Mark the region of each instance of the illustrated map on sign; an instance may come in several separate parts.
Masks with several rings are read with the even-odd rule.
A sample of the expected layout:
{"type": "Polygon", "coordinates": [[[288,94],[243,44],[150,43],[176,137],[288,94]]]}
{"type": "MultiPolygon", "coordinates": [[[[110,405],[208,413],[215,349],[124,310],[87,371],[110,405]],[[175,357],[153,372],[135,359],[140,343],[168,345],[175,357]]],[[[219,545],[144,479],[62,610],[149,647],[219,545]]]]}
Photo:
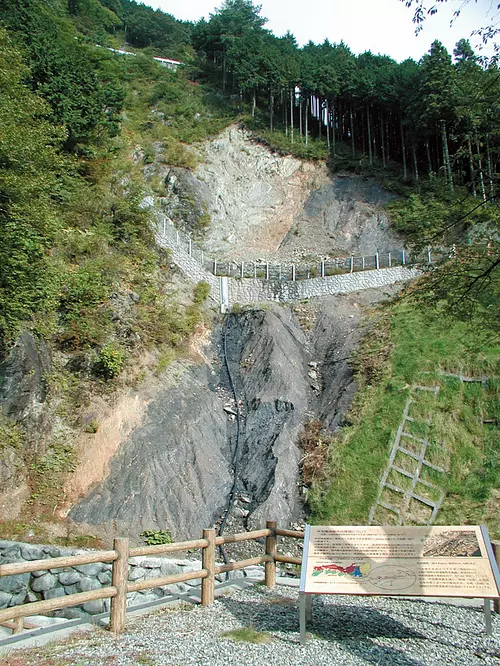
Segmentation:
{"type": "Polygon", "coordinates": [[[392,594],[497,598],[499,592],[486,546],[487,535],[477,526],[425,527],[348,527],[318,526],[308,528],[304,552],[304,575],[301,581],[301,590],[310,593],[367,594],[392,594]]]}

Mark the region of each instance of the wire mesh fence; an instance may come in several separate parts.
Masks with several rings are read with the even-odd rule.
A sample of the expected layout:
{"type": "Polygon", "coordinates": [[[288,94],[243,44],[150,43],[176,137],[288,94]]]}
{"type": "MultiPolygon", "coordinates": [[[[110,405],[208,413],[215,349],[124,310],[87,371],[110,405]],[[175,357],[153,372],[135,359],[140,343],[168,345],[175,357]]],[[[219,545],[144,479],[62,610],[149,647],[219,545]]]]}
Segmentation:
{"type": "Polygon", "coordinates": [[[192,237],[185,233],[176,229],[170,218],[163,217],[158,226],[159,233],[168,239],[170,245],[183,251],[204,267],[202,268],[216,276],[223,276],[242,279],[252,278],[273,281],[295,281],[372,270],[376,270],[404,266],[427,265],[433,263],[437,257],[436,251],[427,248],[424,252],[417,254],[404,248],[397,249],[393,251],[361,256],[351,256],[334,258],[330,257],[315,261],[299,260],[295,262],[240,261],[219,260],[208,255],[192,237]]]}

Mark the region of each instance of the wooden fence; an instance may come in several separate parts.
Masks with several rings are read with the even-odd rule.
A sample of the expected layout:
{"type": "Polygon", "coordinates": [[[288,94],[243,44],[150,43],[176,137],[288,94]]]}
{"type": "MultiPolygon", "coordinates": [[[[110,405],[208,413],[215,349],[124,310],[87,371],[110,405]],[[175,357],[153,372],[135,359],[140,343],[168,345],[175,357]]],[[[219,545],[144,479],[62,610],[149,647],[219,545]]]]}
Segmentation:
{"type": "Polygon", "coordinates": [[[112,563],[112,585],[86,592],[76,593],[47,600],[33,602],[0,610],[0,624],[7,626],[17,633],[24,628],[33,628],[32,624],[24,623],[24,617],[49,612],[106,598],[111,599],[110,630],[117,634],[124,632],[126,617],[126,598],[128,593],[185,582],[201,578],[201,604],[206,607],[214,603],[215,576],[222,573],[234,571],[261,564],[265,564],[265,584],[272,589],[276,583],[276,562],[301,565],[301,559],[279,555],[277,551],[277,537],[282,536],[304,539],[304,532],[279,529],[275,521],[267,521],[265,529],[225,536],[216,536],[216,529],[205,529],[201,539],[168,544],[130,548],[128,538],[115,538],[113,550],[91,552],[79,555],[13,563],[0,565],[0,576],[16,575],[93,563],[112,563]],[[128,582],[129,557],[162,555],[201,548],[201,570],[140,581],[135,583],[128,582]],[[216,564],[216,546],[245,541],[257,540],[265,538],[265,555],[221,565],[216,564]]]}
{"type": "MultiPolygon", "coordinates": [[[[175,584],[201,578],[201,604],[208,607],[214,603],[215,576],[222,573],[240,570],[253,565],[265,564],[265,585],[272,589],[276,584],[276,563],[289,563],[301,566],[302,559],[277,554],[277,540],[279,536],[304,539],[304,532],[279,529],[275,521],[267,521],[265,529],[225,536],[216,536],[216,529],[205,529],[201,539],[168,544],[130,548],[128,538],[115,538],[113,550],[91,552],[79,555],[13,563],[0,565],[0,576],[14,575],[94,563],[112,563],[112,584],[100,589],[68,595],[48,600],[34,602],[0,610],[0,624],[9,627],[16,633],[36,626],[28,622],[24,623],[24,616],[46,613],[96,600],[110,598],[111,604],[109,629],[118,635],[124,631],[126,620],[126,598],[128,593],[136,591],[175,584]],[[129,557],[162,555],[201,548],[202,560],[200,570],[146,580],[135,583],[128,582],[129,557]],[[216,550],[219,545],[255,540],[265,539],[265,554],[256,557],[221,565],[216,565],[216,550]]],[[[500,541],[492,541],[495,557],[500,565],[500,541]]],[[[495,612],[500,613],[500,605],[497,599],[494,604],[495,612]]]]}

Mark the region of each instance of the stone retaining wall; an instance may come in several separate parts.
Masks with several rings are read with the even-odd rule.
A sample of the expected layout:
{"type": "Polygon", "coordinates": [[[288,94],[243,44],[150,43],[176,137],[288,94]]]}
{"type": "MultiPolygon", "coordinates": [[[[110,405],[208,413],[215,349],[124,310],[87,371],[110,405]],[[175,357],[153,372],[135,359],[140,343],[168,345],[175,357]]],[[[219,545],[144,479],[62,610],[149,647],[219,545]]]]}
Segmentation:
{"type": "Polygon", "coordinates": [[[158,233],[156,237],[157,244],[161,247],[167,248],[170,252],[172,260],[186,275],[190,279],[195,282],[206,281],[211,287],[210,297],[219,304],[220,294],[219,279],[204,269],[202,265],[184,249],[176,244],[172,239],[165,235],[158,233]]]}
{"type": "MultiPolygon", "coordinates": [[[[297,281],[283,280],[284,281],[246,278],[227,278],[229,287],[229,305],[271,301],[287,302],[331,295],[350,293],[366,289],[375,288],[411,280],[421,276],[419,270],[402,266],[397,267],[363,271],[297,281]]],[[[158,245],[169,249],[173,261],[186,275],[190,279],[196,282],[205,281],[212,287],[210,295],[213,300],[220,304],[220,283],[219,278],[208,272],[195,257],[183,248],[182,244],[178,244],[173,236],[159,232],[155,235],[158,245]]]]}
{"type": "MultiPolygon", "coordinates": [[[[50,599],[80,592],[88,591],[111,585],[112,567],[111,563],[95,563],[51,570],[49,561],[47,570],[4,577],[0,577],[0,608],[5,608],[41,600],[50,599]]],[[[198,570],[202,567],[200,561],[194,561],[145,556],[129,558],[129,581],[134,582],[198,570]]],[[[54,546],[36,545],[7,541],[0,541],[0,564],[82,554],[88,551],[80,549],[71,549],[54,546]]],[[[195,579],[184,583],[130,593],[127,597],[127,605],[131,606],[156,600],[170,594],[182,593],[200,584],[201,579],[195,579]]],[[[55,611],[55,616],[73,619],[109,611],[110,599],[92,601],[82,605],[55,611]]]]}
{"type": "Polygon", "coordinates": [[[233,278],[229,279],[229,304],[242,304],[264,301],[276,301],[285,302],[355,292],[366,289],[381,287],[417,278],[421,273],[416,269],[401,267],[391,268],[359,272],[298,281],[268,281],[257,279],[241,279],[233,278]]]}

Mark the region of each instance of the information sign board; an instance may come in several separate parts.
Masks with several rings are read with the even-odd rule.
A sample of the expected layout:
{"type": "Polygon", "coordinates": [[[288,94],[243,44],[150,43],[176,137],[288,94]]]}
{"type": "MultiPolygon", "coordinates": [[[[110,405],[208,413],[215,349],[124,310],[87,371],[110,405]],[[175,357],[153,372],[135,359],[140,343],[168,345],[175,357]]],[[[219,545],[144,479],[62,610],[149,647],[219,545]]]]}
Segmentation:
{"type": "MultiPolygon", "coordinates": [[[[301,641],[305,640],[305,618],[310,612],[310,594],[325,594],[452,597],[493,599],[500,598],[500,576],[486,528],[482,526],[382,527],[368,526],[306,526],[300,586],[301,620],[301,641]]],[[[487,600],[484,610],[489,618],[490,606],[487,600]]]]}
{"type": "Polygon", "coordinates": [[[486,532],[478,526],[388,527],[362,527],[310,526],[305,539],[304,548],[303,575],[301,581],[301,591],[314,594],[403,595],[485,598],[497,598],[500,594],[498,572],[486,532]]]}

